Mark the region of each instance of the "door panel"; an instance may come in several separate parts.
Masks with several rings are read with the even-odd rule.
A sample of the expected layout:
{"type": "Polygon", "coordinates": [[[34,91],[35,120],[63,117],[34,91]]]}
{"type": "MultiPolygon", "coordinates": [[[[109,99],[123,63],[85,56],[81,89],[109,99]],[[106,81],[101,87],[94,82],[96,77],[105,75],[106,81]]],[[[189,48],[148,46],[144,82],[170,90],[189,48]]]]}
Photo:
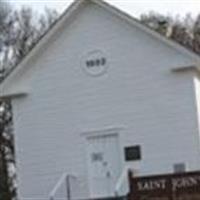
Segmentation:
{"type": "Polygon", "coordinates": [[[121,170],[119,155],[119,143],[117,135],[105,135],[107,136],[89,137],[88,140],[88,144],[87,148],[88,150],[88,163],[89,181],[90,193],[92,198],[107,197],[115,196],[114,195],[114,190],[118,179],[120,174],[120,168],[121,170]]]}

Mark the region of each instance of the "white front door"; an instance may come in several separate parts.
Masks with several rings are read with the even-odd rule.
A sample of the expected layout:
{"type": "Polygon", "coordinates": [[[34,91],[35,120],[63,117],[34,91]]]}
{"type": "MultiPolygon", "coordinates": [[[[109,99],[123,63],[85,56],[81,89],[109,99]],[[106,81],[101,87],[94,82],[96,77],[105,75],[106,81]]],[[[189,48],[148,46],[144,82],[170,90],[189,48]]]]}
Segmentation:
{"type": "Polygon", "coordinates": [[[112,135],[94,136],[88,137],[88,147],[87,145],[88,153],[88,162],[89,182],[90,194],[92,198],[109,197],[110,197],[114,196],[114,192],[116,184],[117,181],[120,175],[121,165],[119,153],[119,145],[118,136],[114,134],[112,135]]]}

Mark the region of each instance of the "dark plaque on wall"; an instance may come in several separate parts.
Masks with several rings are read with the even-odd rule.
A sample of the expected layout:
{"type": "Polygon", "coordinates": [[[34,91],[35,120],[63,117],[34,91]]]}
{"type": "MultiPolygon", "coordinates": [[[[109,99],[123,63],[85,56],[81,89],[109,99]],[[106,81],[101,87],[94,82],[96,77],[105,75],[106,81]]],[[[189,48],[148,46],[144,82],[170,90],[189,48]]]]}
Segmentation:
{"type": "Polygon", "coordinates": [[[137,146],[133,146],[125,147],[125,160],[128,161],[134,161],[141,160],[141,148],[138,144],[137,146]]]}

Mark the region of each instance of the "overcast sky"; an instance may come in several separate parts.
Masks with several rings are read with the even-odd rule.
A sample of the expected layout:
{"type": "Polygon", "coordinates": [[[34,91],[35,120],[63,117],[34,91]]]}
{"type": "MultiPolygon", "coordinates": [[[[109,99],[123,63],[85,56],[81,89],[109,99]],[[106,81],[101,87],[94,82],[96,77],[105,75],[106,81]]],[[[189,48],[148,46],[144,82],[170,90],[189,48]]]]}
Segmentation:
{"type": "MultiPolygon", "coordinates": [[[[191,13],[194,17],[195,16],[199,13],[200,13],[200,0],[105,0],[108,2],[136,17],[138,17],[141,13],[145,13],[152,10],[165,14],[179,15],[183,16],[187,13],[191,13]]],[[[74,0],[7,0],[10,1],[14,6],[28,5],[38,10],[42,10],[45,6],[48,7],[57,9],[58,11],[62,11],[68,7],[70,3],[74,0]]]]}

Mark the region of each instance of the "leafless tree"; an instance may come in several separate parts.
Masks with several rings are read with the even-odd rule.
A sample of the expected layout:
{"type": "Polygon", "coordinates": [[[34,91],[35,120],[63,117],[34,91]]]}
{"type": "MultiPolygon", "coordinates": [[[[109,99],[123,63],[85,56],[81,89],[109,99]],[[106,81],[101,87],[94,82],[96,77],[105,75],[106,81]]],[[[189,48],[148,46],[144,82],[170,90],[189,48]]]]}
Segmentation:
{"type": "Polygon", "coordinates": [[[167,37],[172,39],[178,43],[195,52],[200,55],[200,15],[195,19],[190,15],[192,14],[188,14],[183,18],[179,17],[181,16],[177,16],[175,17],[162,15],[154,12],[149,12],[151,13],[141,15],[141,19],[140,17],[141,22],[163,35],[167,37]]]}
{"type": "MultiPolygon", "coordinates": [[[[48,29],[54,22],[57,18],[57,12],[46,9],[44,14],[40,16],[33,12],[33,10],[27,7],[24,7],[19,10],[12,10],[10,6],[2,0],[0,0],[0,84],[6,77],[32,48],[33,48],[41,37],[45,34],[48,29]]],[[[15,157],[14,138],[12,129],[13,125],[12,114],[12,108],[9,99],[5,100],[0,100],[0,200],[17,200],[17,185],[16,178],[15,161],[15,157]]]]}

